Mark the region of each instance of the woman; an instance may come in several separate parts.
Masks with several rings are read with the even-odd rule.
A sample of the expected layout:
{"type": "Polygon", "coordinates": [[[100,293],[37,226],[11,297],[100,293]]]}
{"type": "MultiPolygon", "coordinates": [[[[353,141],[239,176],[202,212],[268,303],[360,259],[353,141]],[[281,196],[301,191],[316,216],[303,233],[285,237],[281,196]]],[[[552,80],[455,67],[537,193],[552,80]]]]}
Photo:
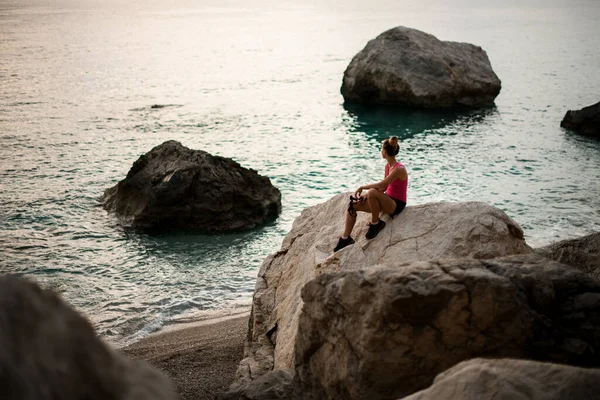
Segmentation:
{"type": "Polygon", "coordinates": [[[336,246],[334,252],[356,242],[350,236],[356,221],[356,211],[371,213],[371,222],[365,238],[373,239],[387,224],[378,217],[381,211],[393,217],[399,214],[405,208],[407,197],[408,175],[405,166],[397,161],[395,157],[399,151],[398,138],[393,136],[383,141],[381,153],[386,162],[384,179],[379,182],[359,187],[351,201],[350,205],[346,214],[345,229],[336,246]],[[361,195],[362,191],[368,189],[365,196],[361,195]]]}

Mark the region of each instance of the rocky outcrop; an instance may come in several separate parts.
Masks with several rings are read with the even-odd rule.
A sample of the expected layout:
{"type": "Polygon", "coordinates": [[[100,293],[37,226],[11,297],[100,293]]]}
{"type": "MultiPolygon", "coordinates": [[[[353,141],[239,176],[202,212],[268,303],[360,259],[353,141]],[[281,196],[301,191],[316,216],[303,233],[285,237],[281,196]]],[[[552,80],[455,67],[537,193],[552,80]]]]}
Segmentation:
{"type": "Polygon", "coordinates": [[[292,371],[279,369],[269,372],[243,385],[238,385],[232,390],[228,392],[219,394],[216,400],[301,400],[308,399],[309,393],[303,394],[294,379],[292,371]]]}
{"type": "Polygon", "coordinates": [[[580,110],[569,110],[561,122],[560,126],[567,129],[578,132],[585,135],[593,136],[600,139],[600,102],[584,108],[580,110]]]}
{"type": "Polygon", "coordinates": [[[535,249],[535,252],[546,257],[577,268],[597,278],[600,278],[600,231],[583,237],[570,240],[566,240],[551,244],[541,248],[535,249]]]}
{"type": "Polygon", "coordinates": [[[124,180],[106,191],[102,200],[105,209],[118,215],[126,226],[144,229],[184,229],[210,233],[246,230],[253,228],[277,217],[281,210],[281,192],[271,184],[269,178],[261,176],[254,170],[243,168],[236,162],[230,159],[212,155],[204,151],[188,149],[175,141],[167,141],[139,158],[134,164],[124,180]]]}
{"type": "Polygon", "coordinates": [[[129,359],[109,347],[96,337],[94,330],[88,321],[67,305],[51,291],[42,289],[30,281],[12,276],[5,275],[0,277],[0,345],[0,398],[8,400],[34,399],[39,400],[61,399],[70,400],[96,399],[111,400],[169,400],[178,398],[169,379],[146,363],[129,359]]]}
{"type": "Polygon", "coordinates": [[[378,264],[446,258],[469,258],[482,259],[514,254],[532,252],[523,239],[523,230],[501,210],[482,203],[436,203],[408,207],[392,221],[386,216],[387,226],[375,239],[368,241],[365,237],[369,216],[360,212],[353,236],[358,242],[332,255],[332,250],[343,228],[348,195],[341,194],[324,203],[307,209],[295,220],[291,231],[284,239],[281,250],[267,257],[259,272],[254,296],[245,356],[240,365],[233,389],[274,369],[293,369],[295,364],[294,348],[302,302],[300,295],[302,287],[319,274],[367,268],[378,264]]]}
{"type": "Polygon", "coordinates": [[[323,274],[306,284],[301,293],[304,303],[298,326],[295,351],[296,378],[302,386],[303,393],[309,393],[316,399],[397,399],[430,386],[435,376],[459,362],[475,357],[518,358],[594,367],[600,366],[600,281],[581,272],[537,255],[518,255],[490,260],[444,260],[406,263],[392,262],[362,269],[323,274]]]}
{"type": "Polygon", "coordinates": [[[473,107],[491,105],[501,89],[501,82],[493,71],[486,52],[480,47],[471,44],[441,41],[432,35],[410,28],[399,26],[383,33],[368,43],[352,60],[344,74],[341,92],[346,101],[356,103],[390,105],[430,108],[443,108],[459,106],[468,106],[473,107]]]}
{"type": "Polygon", "coordinates": [[[586,369],[562,365],[521,360],[507,359],[498,360],[474,359],[459,364],[436,377],[433,385],[429,388],[405,398],[402,400],[430,400],[449,399],[472,400],[513,399],[542,400],[589,400],[597,397],[600,392],[600,369],[586,369]]]}

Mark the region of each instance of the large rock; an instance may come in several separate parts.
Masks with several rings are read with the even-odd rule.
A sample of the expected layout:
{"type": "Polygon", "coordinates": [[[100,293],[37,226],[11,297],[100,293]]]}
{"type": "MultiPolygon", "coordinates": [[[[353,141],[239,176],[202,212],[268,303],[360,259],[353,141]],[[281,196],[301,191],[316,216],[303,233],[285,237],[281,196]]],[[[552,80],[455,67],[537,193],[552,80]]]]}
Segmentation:
{"type": "Polygon", "coordinates": [[[401,26],[389,30],[370,41],[352,60],[344,74],[341,92],[346,101],[365,104],[375,104],[433,108],[461,106],[480,106],[491,105],[501,89],[501,83],[492,68],[486,53],[482,48],[471,44],[441,41],[432,35],[413,29],[401,26]]]}
{"type": "Polygon", "coordinates": [[[544,256],[579,269],[595,277],[600,278],[600,231],[583,237],[574,239],[557,242],[541,248],[535,249],[535,252],[544,256]]]}
{"type": "Polygon", "coordinates": [[[582,134],[596,137],[600,137],[600,102],[584,108],[580,110],[569,110],[561,122],[560,126],[567,129],[578,132],[582,134]]]}
{"type": "Polygon", "coordinates": [[[5,275],[0,278],[0,398],[10,400],[169,400],[178,398],[169,379],[146,363],[126,358],[97,338],[89,322],[66,304],[51,291],[42,289],[30,281],[12,276],[5,275]]]}
{"type": "Polygon", "coordinates": [[[261,176],[254,170],[243,168],[236,162],[230,159],[212,155],[204,151],[188,149],[175,141],[167,141],[139,158],[134,164],[124,180],[106,191],[103,198],[104,208],[120,216],[124,224],[135,228],[150,229],[181,229],[205,232],[221,232],[251,229],[276,217],[281,212],[281,192],[271,184],[269,178],[261,176]]]}
{"type": "Polygon", "coordinates": [[[467,400],[588,400],[597,398],[600,391],[600,369],[586,369],[562,365],[522,360],[506,359],[498,360],[474,359],[461,363],[437,376],[433,385],[429,388],[405,398],[402,400],[435,400],[444,399],[467,400]]]}
{"type": "Polygon", "coordinates": [[[537,255],[518,255],[490,260],[447,260],[405,263],[392,262],[364,269],[323,274],[307,284],[302,291],[304,305],[300,318],[296,340],[296,375],[304,393],[310,393],[316,399],[397,399],[430,386],[436,375],[460,362],[474,357],[519,358],[600,368],[600,281],[581,272],[537,255]]]}
{"type": "Polygon", "coordinates": [[[522,229],[502,211],[483,203],[435,203],[408,207],[392,221],[386,216],[387,226],[375,239],[369,241],[364,238],[370,216],[360,212],[353,236],[358,242],[332,255],[332,250],[343,228],[348,195],[341,194],[324,203],[304,210],[295,221],[289,234],[285,237],[280,251],[266,258],[259,272],[254,295],[245,355],[238,369],[237,378],[233,389],[274,369],[293,369],[295,363],[294,352],[299,317],[302,306],[300,291],[305,284],[320,273],[366,268],[380,263],[447,258],[491,258],[505,255],[532,252],[524,241],[522,229]]]}

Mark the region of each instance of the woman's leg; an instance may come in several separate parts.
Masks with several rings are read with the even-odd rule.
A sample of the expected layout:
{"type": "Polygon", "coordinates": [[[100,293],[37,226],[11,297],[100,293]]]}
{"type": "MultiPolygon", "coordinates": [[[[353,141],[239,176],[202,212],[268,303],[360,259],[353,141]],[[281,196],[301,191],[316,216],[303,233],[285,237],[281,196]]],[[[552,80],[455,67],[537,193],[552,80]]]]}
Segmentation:
{"type": "MultiPolygon", "coordinates": [[[[351,233],[356,222],[357,215],[353,216],[346,210],[346,216],[345,227],[343,237],[350,237],[351,233]]],[[[368,202],[366,201],[362,203],[359,202],[354,204],[354,210],[357,211],[367,212],[371,212],[371,210],[368,202]]]]}
{"type": "Polygon", "coordinates": [[[394,212],[396,205],[395,201],[390,197],[384,193],[379,191],[375,189],[370,189],[367,194],[368,204],[370,207],[372,218],[371,223],[374,224],[378,223],[379,219],[379,215],[382,210],[385,213],[390,215],[394,212]]]}

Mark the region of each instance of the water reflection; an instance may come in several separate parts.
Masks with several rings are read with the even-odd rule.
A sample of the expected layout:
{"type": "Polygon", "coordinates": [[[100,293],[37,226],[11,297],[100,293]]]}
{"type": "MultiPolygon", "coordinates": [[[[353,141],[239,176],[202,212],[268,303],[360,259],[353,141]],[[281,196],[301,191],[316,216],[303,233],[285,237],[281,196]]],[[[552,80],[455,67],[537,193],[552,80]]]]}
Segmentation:
{"type": "Polygon", "coordinates": [[[499,113],[495,106],[481,109],[453,109],[431,110],[398,108],[386,106],[368,106],[344,103],[344,108],[347,114],[348,131],[362,132],[379,141],[394,135],[402,139],[410,138],[415,135],[434,131],[441,133],[456,134],[456,129],[445,129],[454,126],[465,128],[481,123],[499,113]]]}
{"type": "Polygon", "coordinates": [[[219,253],[228,252],[238,252],[249,243],[259,238],[266,228],[262,227],[258,229],[242,233],[220,234],[201,234],[189,232],[156,232],[152,233],[133,231],[128,235],[130,241],[137,242],[140,249],[156,255],[173,256],[181,257],[182,255],[187,254],[189,250],[194,250],[202,252],[215,252],[219,253]]]}

